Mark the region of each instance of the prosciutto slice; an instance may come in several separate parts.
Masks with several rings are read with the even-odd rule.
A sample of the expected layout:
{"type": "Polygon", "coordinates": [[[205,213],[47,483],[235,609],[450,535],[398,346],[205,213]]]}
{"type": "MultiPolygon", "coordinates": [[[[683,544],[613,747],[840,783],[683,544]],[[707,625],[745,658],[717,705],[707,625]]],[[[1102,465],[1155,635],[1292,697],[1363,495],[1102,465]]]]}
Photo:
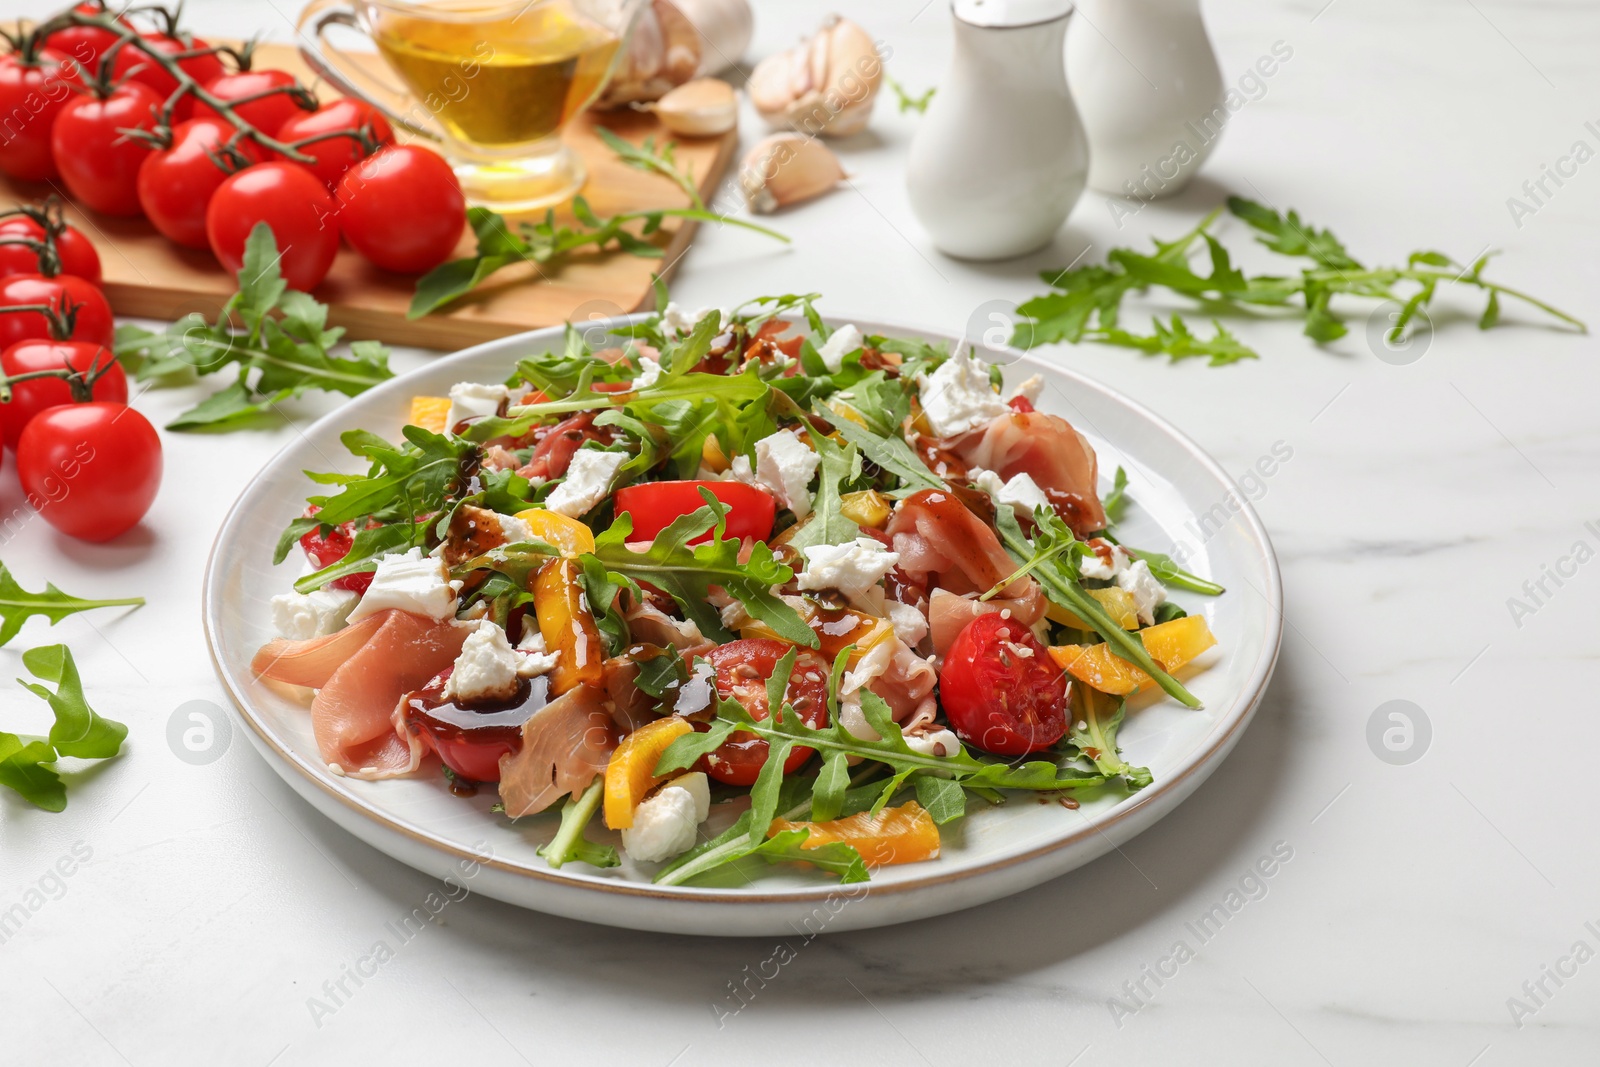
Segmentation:
{"type": "Polygon", "coordinates": [[[1004,480],[1026,472],[1045,493],[1068,526],[1080,537],[1105,528],[1106,519],[1098,493],[1097,455],[1086,439],[1065,419],[1038,411],[997,416],[986,427],[950,440],[947,447],[968,465],[997,472],[1004,480]]]}
{"type": "Polygon", "coordinates": [[[957,595],[944,590],[934,590],[929,601],[929,623],[935,654],[940,657],[944,656],[961,632],[971,621],[984,614],[1006,610],[1011,611],[1011,617],[1031,628],[1044,614],[1048,604],[1036,583],[1028,595],[1020,598],[997,597],[985,602],[972,595],[957,595]]]}
{"type": "MultiPolygon", "coordinates": [[[[899,569],[915,583],[952,592],[982,594],[1005,579],[1018,567],[1002,546],[995,532],[951,494],[940,490],[921,490],[899,503],[886,528],[895,551],[900,554],[899,569]]],[[[1038,596],[1037,583],[1026,575],[1009,583],[1001,592],[1007,598],[1038,596]]]]}
{"type": "Polygon", "coordinates": [[[453,664],[469,629],[394,608],[375,613],[334,634],[303,641],[276,640],[262,647],[252,661],[252,668],[261,678],[318,689],[311,708],[313,731],[322,759],[348,776],[367,779],[397,777],[417,770],[424,752],[419,742],[396,724],[395,711],[401,698],[453,664]]]}
{"type": "Polygon", "coordinates": [[[598,686],[579,685],[535,712],[523,725],[521,749],[500,757],[500,796],[507,816],[514,818],[544,810],[565,796],[579,794],[604,770],[617,743],[617,732],[606,706],[606,692],[598,686]]]}

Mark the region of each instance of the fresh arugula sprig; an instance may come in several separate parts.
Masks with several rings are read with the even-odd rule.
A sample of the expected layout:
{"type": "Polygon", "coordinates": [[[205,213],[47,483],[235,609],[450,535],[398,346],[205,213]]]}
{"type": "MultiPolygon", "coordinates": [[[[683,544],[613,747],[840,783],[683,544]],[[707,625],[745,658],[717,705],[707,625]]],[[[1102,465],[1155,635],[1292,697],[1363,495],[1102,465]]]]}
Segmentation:
{"type": "Polygon", "coordinates": [[[1500,324],[1502,297],[1521,301],[1584,333],[1585,323],[1543,301],[1482,276],[1492,251],[1466,266],[1435,250],[1412,253],[1405,267],[1368,268],[1355,259],[1332,233],[1307,223],[1293,209],[1285,214],[1241,197],[1229,197],[1226,209],[1256,231],[1258,243],[1277,255],[1311,261],[1295,276],[1247,276],[1233,266],[1229,253],[1208,230],[1224,209],[1214,209],[1193,229],[1173,242],[1157,240],[1153,256],[1118,247],[1108,254],[1107,263],[1041,274],[1054,291],[1021,304],[1012,343],[1023,348],[1051,342],[1096,342],[1167,356],[1174,361],[1203,356],[1215,367],[1259,356],[1214,319],[1215,334],[1210,339],[1194,333],[1178,314],[1165,323],[1157,319],[1149,336],[1129,332],[1119,325],[1120,306],[1127,293],[1160,288],[1193,300],[1211,312],[1251,317],[1255,309],[1287,308],[1303,319],[1303,333],[1320,345],[1346,335],[1349,327],[1332,303],[1337,296],[1402,302],[1387,335],[1391,341],[1401,340],[1417,315],[1430,305],[1441,285],[1466,285],[1486,293],[1486,303],[1478,325],[1486,330],[1500,324]],[[1194,270],[1194,253],[1203,245],[1209,256],[1210,274],[1194,270]]]}
{"type": "Polygon", "coordinates": [[[596,131],[601,139],[618,157],[621,162],[632,168],[664,177],[679,187],[687,197],[691,207],[703,211],[708,209],[702,198],[692,172],[679,166],[675,156],[676,143],[668,140],[658,147],[651,136],[646,136],[640,144],[635,145],[611,131],[597,126],[596,131]]]}
{"type": "Polygon", "coordinates": [[[905,113],[911,111],[921,114],[925,113],[937,90],[937,87],[930,87],[921,93],[915,95],[911,93],[895,79],[886,75],[885,81],[895,95],[899,113],[905,113]]]}
{"type": "Polygon", "coordinates": [[[1125,714],[1125,702],[1122,698],[1101,693],[1086,684],[1076,684],[1070,687],[1068,713],[1070,724],[1069,741],[1105,775],[1119,777],[1134,791],[1152,783],[1153,778],[1147,768],[1131,766],[1122,758],[1117,740],[1117,733],[1125,714]]]}
{"type": "Polygon", "coordinates": [[[561,808],[559,829],[550,843],[537,849],[537,854],[544,858],[551,867],[558,869],[567,862],[578,861],[600,868],[616,867],[621,863],[615,847],[590,841],[584,835],[584,830],[599,807],[603,794],[603,776],[597,776],[587,789],[577,797],[569,797],[561,808]]]}
{"type": "Polygon", "coordinates": [[[1225,587],[1184,570],[1168,554],[1133,548],[1122,544],[1109,530],[1122,520],[1128,503],[1127,490],[1128,476],[1120,465],[1115,472],[1112,492],[1103,499],[1102,506],[1106,516],[1108,529],[1100,534],[1107,540],[1118,545],[1133,559],[1145,561],[1159,581],[1166,585],[1209,596],[1216,596],[1226,592],[1225,587]]]}
{"type": "Polygon", "coordinates": [[[144,597],[99,600],[90,600],[68,595],[49,582],[42,592],[33,593],[24,590],[4,563],[0,561],[0,645],[6,644],[18,633],[27,619],[33,616],[46,617],[52,626],[70,614],[95,608],[125,606],[137,607],[145,605],[144,597]]]}
{"type": "Polygon", "coordinates": [[[30,649],[22,654],[23,667],[40,682],[29,682],[19,678],[18,683],[50,704],[55,720],[46,739],[0,731],[0,784],[19,793],[24,799],[47,811],[60,812],[66,807],[66,787],[54,765],[58,758],[105,759],[117,755],[128,731],[126,725],[100,716],[88,705],[70,649],[60,644],[30,649]],[[54,692],[41,682],[56,685],[54,692]]]}
{"type": "Polygon", "coordinates": [[[237,380],[166,425],[169,430],[227,431],[246,427],[281,403],[314,390],[354,396],[391,377],[387,348],[375,341],[351,341],[347,356],[332,353],[346,331],[327,327],[328,308],[304,292],[289,289],[279,270],[279,255],[271,228],[259,222],[248,237],[238,279],[239,290],[225,303],[214,324],[193,312],[158,333],[128,324],[118,328],[114,352],[139,381],[172,380],[180,374],[212,375],[228,367],[237,367],[237,380]],[[229,319],[237,319],[245,328],[233,329],[229,319]]]}

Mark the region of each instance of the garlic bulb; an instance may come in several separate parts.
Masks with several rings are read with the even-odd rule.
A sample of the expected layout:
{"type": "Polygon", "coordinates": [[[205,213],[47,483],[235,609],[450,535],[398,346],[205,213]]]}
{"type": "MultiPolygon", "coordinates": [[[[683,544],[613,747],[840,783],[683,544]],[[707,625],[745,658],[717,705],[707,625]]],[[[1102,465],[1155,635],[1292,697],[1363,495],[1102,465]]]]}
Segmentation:
{"type": "Polygon", "coordinates": [[[699,78],[671,90],[650,107],[664,126],[673,133],[688,136],[712,136],[726,133],[737,126],[738,103],[735,92],[726,82],[713,78],[699,78]]]}
{"type": "Polygon", "coordinates": [[[847,175],[830,149],[814,138],[791,133],[772,135],[758,143],[744,159],[739,172],[739,181],[751,211],[758,214],[772,213],[780,208],[816,197],[831,189],[847,175]]]}
{"type": "Polygon", "coordinates": [[[634,102],[657,100],[671,89],[693,79],[701,63],[701,35],[685,15],[669,0],[651,0],[638,15],[625,53],[619,61],[615,76],[595,104],[599,108],[607,108],[634,102]]]}
{"type": "Polygon", "coordinates": [[[753,70],[746,89],[759,113],[774,127],[790,126],[804,133],[843,137],[865,128],[882,78],[882,64],[872,38],[857,24],[836,15],[830,17],[813,37],[791,50],[767,57],[753,70]]]}
{"type": "Polygon", "coordinates": [[[700,75],[716,74],[736,65],[742,58],[753,36],[753,14],[748,0],[674,0],[677,6],[701,34],[701,62],[698,71],[700,75]]]}

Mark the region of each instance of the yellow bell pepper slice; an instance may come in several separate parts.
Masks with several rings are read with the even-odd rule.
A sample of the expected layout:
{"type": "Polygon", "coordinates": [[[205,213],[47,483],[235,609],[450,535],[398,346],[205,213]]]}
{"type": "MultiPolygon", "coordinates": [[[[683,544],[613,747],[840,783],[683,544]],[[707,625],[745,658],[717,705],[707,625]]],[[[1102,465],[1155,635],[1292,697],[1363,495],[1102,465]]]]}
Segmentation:
{"type": "Polygon", "coordinates": [[[604,646],[578,580],[578,567],[574,560],[563,558],[546,562],[532,579],[532,589],[539,628],[547,649],[557,655],[557,663],[550,677],[552,694],[559,695],[581,684],[603,686],[604,646]]]}
{"type": "Polygon", "coordinates": [[[593,532],[581,521],[546,509],[532,508],[516,513],[515,517],[528,524],[536,538],[561,550],[564,556],[573,557],[595,551],[595,542],[593,532]]]}
{"type": "Polygon", "coordinates": [[[889,498],[873,489],[844,494],[841,500],[840,513],[861,527],[881,528],[888,522],[892,509],[889,498]]]}
{"type": "MultiPolygon", "coordinates": [[[[1131,594],[1120,588],[1113,587],[1085,590],[1091,597],[1099,602],[1108,615],[1125,630],[1138,630],[1137,602],[1131,594]]],[[[1046,616],[1051,620],[1076,629],[1090,631],[1095,628],[1071,611],[1050,601],[1046,609],[1046,616]]]]}
{"type": "Polygon", "coordinates": [[[452,403],[448,397],[414,396],[411,400],[409,416],[409,423],[439,434],[446,432],[448,415],[452,403]]]}
{"type": "Polygon", "coordinates": [[[692,731],[692,726],[686,719],[672,716],[649,723],[625,737],[612,754],[606,768],[604,780],[604,818],[607,826],[614,830],[632,827],[635,810],[652,787],[675,775],[657,776],[653,773],[663,752],[679,737],[692,731]]]}
{"type": "MultiPolygon", "coordinates": [[[[1102,643],[1088,646],[1071,645],[1050,647],[1049,652],[1056,663],[1075,678],[1101,692],[1119,695],[1131,694],[1151,680],[1145,672],[1110,652],[1109,647],[1102,643]]],[[[1163,669],[1170,673],[1185,665],[1218,642],[1202,616],[1187,616],[1150,627],[1140,632],[1146,650],[1163,669]]]]}
{"type": "Polygon", "coordinates": [[[899,806],[887,808],[875,815],[868,811],[824,822],[789,821],[781,818],[774,821],[768,832],[769,837],[790,829],[805,829],[810,832],[800,848],[811,849],[838,841],[857,848],[868,868],[933,859],[939,855],[940,841],[938,828],[931,815],[913,800],[899,806]]]}

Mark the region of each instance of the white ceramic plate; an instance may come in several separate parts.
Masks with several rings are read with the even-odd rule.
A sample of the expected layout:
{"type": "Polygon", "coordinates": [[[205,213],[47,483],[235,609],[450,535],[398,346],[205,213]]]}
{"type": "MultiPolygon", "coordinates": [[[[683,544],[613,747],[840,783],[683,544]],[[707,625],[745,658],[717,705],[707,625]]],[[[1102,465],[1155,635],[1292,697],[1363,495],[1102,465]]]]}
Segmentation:
{"type": "MultiPolygon", "coordinates": [[[[617,926],[677,933],[744,935],[866,928],[946,913],[1016,893],[1084,864],[1144,830],[1186,798],[1222,761],[1253,714],[1275,665],[1281,634],[1281,582],[1272,549],[1258,518],[1223,470],[1175,428],[1127,398],[1032,354],[1005,352],[1009,382],[1040,373],[1047,383],[1038,407],[1070,419],[1097,447],[1103,480],[1121,464],[1128,470],[1134,507],[1119,532],[1126,543],[1164,552],[1183,545],[1189,569],[1229,587],[1218,599],[1175,593],[1186,610],[1206,617],[1220,644],[1183,675],[1205,709],[1193,712],[1156,692],[1135,697],[1121,735],[1126,759],[1150,769],[1155,783],[1133,796],[1090,799],[1077,811],[1022,795],[1000,808],[977,804],[969,817],[944,828],[940,859],[878,870],[869,884],[842,887],[813,872],[788,866],[761,870],[753,879],[731,872],[720,885],[662,888],[650,884],[651,867],[631,863],[603,871],[574,863],[553,871],[535,853],[557,826],[553,813],[511,822],[489,811],[493,791],[467,801],[449,794],[439,776],[369,783],[330,775],[318,756],[305,706],[257,681],[248,669],[252,654],[271,637],[269,598],[290,588],[301,563],[271,564],[276,538],[313,488],[301,471],[326,469],[331,456],[359,469],[337,440],[342,431],[359,426],[397,440],[413,394],[444,395],[454,382],[502,380],[519,357],[560,346],[560,328],[529,333],[468,349],[371,390],[308,429],[248,484],[220,530],[207,569],[203,615],[214,663],[262,757],[303,797],[355,836],[408,865],[493,897],[549,913],[617,926]]],[[[861,323],[864,332],[952,341],[943,335],[894,325],[861,323]]],[[[596,819],[590,836],[608,835],[596,819]]]]}

